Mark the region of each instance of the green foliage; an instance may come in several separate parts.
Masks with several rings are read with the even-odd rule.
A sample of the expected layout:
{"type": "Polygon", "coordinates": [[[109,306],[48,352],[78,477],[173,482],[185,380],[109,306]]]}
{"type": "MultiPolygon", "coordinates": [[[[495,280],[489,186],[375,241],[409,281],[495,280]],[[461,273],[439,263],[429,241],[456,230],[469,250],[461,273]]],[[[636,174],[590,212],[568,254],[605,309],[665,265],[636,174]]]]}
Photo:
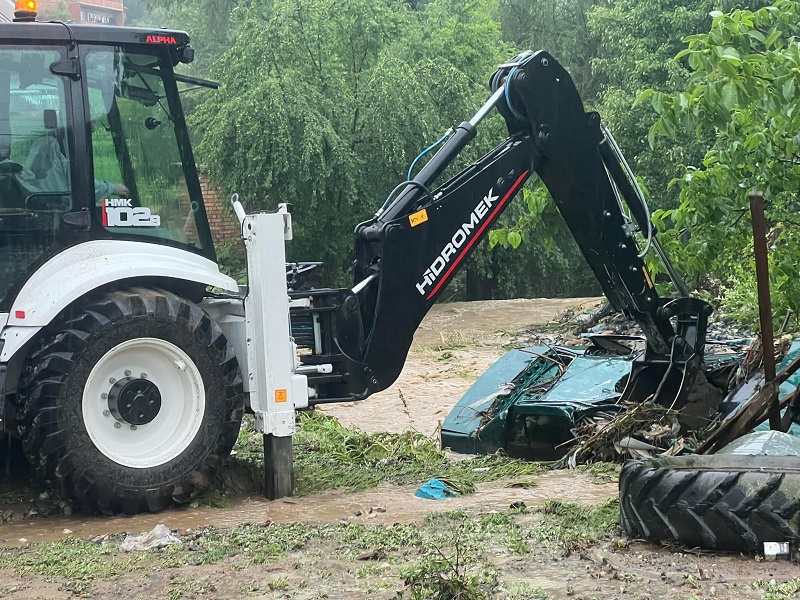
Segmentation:
{"type": "MultiPolygon", "coordinates": [[[[702,144],[661,139],[654,149],[647,144],[647,132],[652,124],[652,115],[645,106],[631,107],[641,90],[657,85],[670,90],[680,89],[686,81],[687,69],[672,59],[681,48],[681,37],[702,31],[709,20],[708,13],[718,2],[706,0],[687,6],[685,2],[645,0],[612,0],[603,3],[584,0],[573,0],[553,5],[504,0],[502,11],[506,33],[519,41],[527,41],[550,51],[568,68],[588,108],[596,108],[611,129],[644,187],[652,191],[648,200],[654,208],[668,207],[674,201],[675,193],[667,189],[667,183],[679,173],[680,165],[702,156],[702,144]]],[[[592,275],[543,187],[539,185],[526,193],[527,212],[507,227],[492,233],[491,243],[505,247],[532,245],[544,272],[538,281],[562,281],[567,289],[579,290],[578,282],[589,282],[597,289],[592,275]]]]}
{"type": "Polygon", "coordinates": [[[67,2],[64,0],[58,0],[40,8],[38,12],[38,20],[43,21],[55,20],[62,21],[68,21],[72,19],[72,17],[67,6],[67,2]]]}
{"type": "Polygon", "coordinates": [[[273,208],[278,202],[290,200],[295,204],[295,241],[288,247],[293,259],[323,259],[326,281],[343,283],[350,260],[353,226],[376,212],[390,190],[402,180],[415,155],[454,123],[460,122],[485,96],[485,82],[497,63],[513,53],[501,40],[499,25],[492,19],[489,3],[478,1],[435,0],[416,12],[394,1],[279,0],[272,3],[254,1],[240,6],[233,12],[235,42],[216,62],[212,73],[224,84],[220,93],[208,95],[192,119],[203,140],[197,150],[214,177],[226,190],[239,190],[248,209],[273,208]]]}
{"type": "Polygon", "coordinates": [[[537,474],[543,472],[540,465],[499,456],[483,456],[464,461],[450,461],[432,439],[413,431],[397,434],[382,433],[369,435],[357,429],[345,428],[335,420],[321,413],[304,416],[299,430],[295,437],[297,494],[305,494],[344,487],[352,490],[367,489],[385,482],[401,484],[417,484],[434,477],[450,482],[453,488],[463,493],[474,491],[474,482],[497,480],[504,477],[537,474]],[[476,473],[472,469],[489,467],[489,471],[476,473]]]}
{"type": "Polygon", "coordinates": [[[649,90],[639,97],[640,104],[648,102],[660,116],[651,129],[650,139],[662,137],[708,136],[714,141],[701,163],[686,168],[684,174],[672,183],[681,193],[678,207],[661,211],[654,216],[665,243],[691,276],[711,275],[729,283],[726,304],[741,314],[752,314],[752,295],[739,287],[752,285],[752,235],[747,211],[749,190],[761,189],[768,205],[771,281],[776,315],[800,307],[800,234],[796,217],[800,204],[800,112],[796,98],[800,87],[800,2],[780,0],[773,5],[756,10],[737,10],[730,13],[713,12],[713,23],[709,32],[686,37],[687,47],[676,56],[692,71],[684,91],[675,94],[649,90]]]}
{"type": "Polygon", "coordinates": [[[596,95],[599,81],[596,70],[592,68],[592,62],[598,55],[603,32],[590,27],[589,17],[593,8],[599,4],[599,0],[564,0],[552,2],[524,0],[501,0],[499,12],[505,38],[521,49],[545,50],[558,59],[571,75],[580,94],[585,98],[592,98],[596,95]]]}
{"type": "Polygon", "coordinates": [[[223,273],[233,278],[240,284],[245,284],[247,280],[247,265],[246,254],[242,246],[242,242],[237,239],[227,239],[216,244],[217,259],[221,270],[223,273]]]}
{"type": "Polygon", "coordinates": [[[796,598],[798,593],[800,593],[800,579],[794,579],[781,583],[777,583],[775,579],[768,581],[760,579],[752,584],[753,589],[760,590],[765,593],[764,600],[787,600],[791,598],[796,598]]]}
{"type": "Polygon", "coordinates": [[[232,12],[237,5],[247,3],[240,0],[193,0],[189,2],[177,0],[136,0],[133,4],[133,12],[129,8],[130,23],[139,26],[169,27],[190,32],[192,43],[197,51],[196,60],[188,69],[199,76],[208,76],[214,63],[232,44],[232,12]]]}
{"type": "Polygon", "coordinates": [[[632,167],[652,192],[651,203],[654,208],[665,208],[675,204],[677,192],[668,190],[668,183],[681,172],[681,164],[693,164],[701,159],[708,140],[658,138],[652,146],[648,142],[647,133],[653,122],[652,113],[644,106],[633,106],[635,99],[644,89],[653,88],[674,93],[684,88],[689,75],[685,62],[674,60],[674,56],[682,49],[682,38],[706,31],[710,22],[709,11],[735,5],[732,0],[701,0],[689,3],[678,0],[613,0],[596,6],[589,14],[589,27],[601,40],[597,58],[592,61],[593,68],[602,85],[596,107],[613,132],[632,167]]]}
{"type": "Polygon", "coordinates": [[[497,583],[496,578],[486,578],[475,565],[476,557],[467,553],[457,537],[452,543],[452,552],[445,553],[438,548],[436,554],[428,554],[413,567],[406,569],[403,574],[411,600],[481,600],[490,598],[490,591],[497,583]]]}
{"type": "Polygon", "coordinates": [[[600,289],[579,249],[544,185],[537,181],[531,189],[524,187],[516,204],[509,209],[505,222],[508,226],[495,229],[489,235],[490,246],[505,264],[513,264],[516,268],[516,275],[524,274],[524,279],[530,286],[519,295],[561,296],[565,295],[580,296],[598,295],[600,289]],[[512,252],[521,247],[525,252],[512,252]]]}

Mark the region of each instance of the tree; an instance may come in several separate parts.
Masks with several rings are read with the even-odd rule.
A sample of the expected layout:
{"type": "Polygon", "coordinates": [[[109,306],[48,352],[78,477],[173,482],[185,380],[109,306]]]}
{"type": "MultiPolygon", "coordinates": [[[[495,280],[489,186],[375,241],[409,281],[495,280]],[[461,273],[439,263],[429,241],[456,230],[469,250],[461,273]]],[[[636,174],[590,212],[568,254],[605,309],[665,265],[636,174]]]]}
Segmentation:
{"type": "MultiPolygon", "coordinates": [[[[249,209],[267,209],[287,200],[294,203],[297,217],[296,240],[289,247],[294,259],[324,259],[326,281],[343,283],[351,258],[353,225],[375,213],[395,184],[404,180],[410,163],[419,152],[485,100],[488,77],[498,63],[514,54],[502,41],[499,27],[485,1],[435,0],[416,10],[392,0],[277,0],[271,3],[254,1],[239,6],[232,14],[234,45],[214,64],[213,75],[223,83],[221,92],[208,96],[191,120],[202,139],[197,151],[215,179],[227,190],[239,190],[249,209]]],[[[478,146],[465,153],[464,161],[477,157],[478,146]]]]}
{"type": "MultiPolygon", "coordinates": [[[[677,204],[678,189],[669,187],[669,183],[682,172],[682,165],[698,163],[713,140],[711,136],[674,139],[663,137],[647,139],[653,120],[652,112],[646,106],[634,105],[636,99],[645,89],[656,87],[664,92],[677,92],[686,86],[691,71],[685,61],[675,61],[674,57],[683,47],[683,37],[705,31],[710,23],[709,11],[733,3],[728,0],[701,0],[689,4],[675,0],[612,0],[587,6],[564,0],[552,5],[586,11],[588,32],[598,41],[592,57],[583,57],[592,65],[592,86],[596,94],[582,90],[587,109],[596,109],[610,128],[649,197],[649,202],[652,208],[666,208],[677,204]]],[[[534,202],[535,211],[525,215],[512,227],[493,236],[493,242],[501,244],[541,239],[541,232],[525,235],[525,230],[537,222],[543,208],[534,202]]],[[[532,8],[541,3],[531,3],[532,8]]]]}
{"type": "MultiPolygon", "coordinates": [[[[589,27],[602,41],[597,57],[593,62],[593,68],[602,85],[596,107],[613,132],[634,170],[651,192],[651,204],[658,209],[674,205],[677,199],[675,191],[669,189],[669,182],[681,172],[681,165],[699,162],[711,141],[707,138],[689,140],[660,138],[649,144],[647,134],[653,122],[652,114],[644,107],[634,105],[635,98],[645,89],[654,88],[667,92],[678,92],[686,86],[690,73],[685,62],[674,60],[674,56],[682,49],[684,37],[707,31],[711,19],[708,15],[711,10],[729,10],[739,4],[734,0],[698,0],[690,3],[680,0],[614,0],[597,6],[589,14],[589,27]]],[[[758,6],[764,3],[757,0],[749,4],[758,6]]]]}
{"type": "Polygon", "coordinates": [[[65,0],[58,0],[49,3],[41,7],[39,11],[39,19],[43,21],[55,20],[64,22],[72,20],[72,18],[65,0]]]}
{"type": "Polygon", "coordinates": [[[570,73],[580,94],[585,98],[593,99],[597,93],[597,77],[591,63],[598,53],[603,33],[590,27],[589,16],[592,9],[600,0],[502,0],[500,4],[500,17],[505,38],[519,48],[535,50],[546,50],[560,61],[570,73]]]}
{"type": "Polygon", "coordinates": [[[708,32],[687,37],[688,46],[676,57],[691,70],[685,90],[678,93],[648,90],[639,97],[640,104],[648,102],[660,116],[652,128],[650,138],[678,138],[690,133],[699,138],[710,135],[714,143],[701,162],[689,167],[675,183],[680,193],[680,203],[676,208],[657,212],[655,222],[666,232],[660,237],[681,260],[681,265],[695,275],[712,274],[727,283],[726,301],[739,315],[755,322],[754,286],[751,263],[752,238],[746,213],[748,191],[755,188],[764,192],[767,201],[773,251],[770,257],[774,306],[781,312],[800,308],[800,155],[800,2],[782,0],[758,10],[736,10],[730,13],[712,12],[713,22],[708,32]]]}

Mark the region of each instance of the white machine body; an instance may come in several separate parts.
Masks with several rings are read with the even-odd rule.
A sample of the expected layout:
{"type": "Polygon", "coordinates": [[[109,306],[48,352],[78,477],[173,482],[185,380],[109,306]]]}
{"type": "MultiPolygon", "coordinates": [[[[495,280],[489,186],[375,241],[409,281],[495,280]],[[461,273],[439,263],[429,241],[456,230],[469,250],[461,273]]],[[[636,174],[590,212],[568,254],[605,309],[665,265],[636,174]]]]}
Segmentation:
{"type": "Polygon", "coordinates": [[[241,221],[250,280],[243,297],[235,280],[221,273],[215,263],[190,252],[161,245],[124,241],[92,241],[67,249],[43,265],[25,284],[16,298],[10,312],[0,314],[0,372],[6,394],[14,390],[21,365],[38,333],[71,304],[83,296],[108,284],[149,277],[198,283],[224,291],[227,296],[206,298],[200,305],[220,327],[234,348],[244,378],[244,387],[260,433],[284,438],[295,433],[295,410],[309,407],[309,392],[307,378],[298,364],[297,349],[291,334],[289,296],[286,278],[285,242],[292,240],[291,216],[284,204],[276,213],[245,214],[237,200],[233,206],[241,221]]]}

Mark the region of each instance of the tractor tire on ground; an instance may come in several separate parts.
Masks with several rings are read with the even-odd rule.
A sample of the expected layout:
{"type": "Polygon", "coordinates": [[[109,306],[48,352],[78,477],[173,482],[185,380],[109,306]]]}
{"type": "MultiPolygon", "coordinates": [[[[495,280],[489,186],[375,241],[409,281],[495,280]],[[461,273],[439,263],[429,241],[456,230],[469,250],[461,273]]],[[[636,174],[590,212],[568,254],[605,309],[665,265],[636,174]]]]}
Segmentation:
{"type": "Polygon", "coordinates": [[[633,538],[677,543],[692,548],[753,552],[763,552],[763,542],[800,542],[800,459],[795,457],[712,455],[701,456],[669,457],[629,461],[624,465],[619,482],[622,527],[633,538]]]}
{"type": "Polygon", "coordinates": [[[43,476],[57,486],[61,494],[86,510],[98,510],[106,514],[157,511],[189,501],[209,485],[236,442],[244,410],[241,374],[235,355],[221,331],[198,306],[168,291],[132,288],[98,296],[49,327],[28,360],[19,385],[21,404],[19,428],[27,456],[43,476]]]}

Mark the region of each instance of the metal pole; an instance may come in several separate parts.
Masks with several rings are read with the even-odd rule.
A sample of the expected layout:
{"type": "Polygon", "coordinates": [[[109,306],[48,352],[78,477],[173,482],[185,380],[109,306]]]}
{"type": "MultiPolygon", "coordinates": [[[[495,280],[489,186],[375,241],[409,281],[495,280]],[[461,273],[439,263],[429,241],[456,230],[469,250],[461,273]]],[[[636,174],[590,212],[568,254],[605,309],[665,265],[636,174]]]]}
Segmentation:
{"type": "Polygon", "coordinates": [[[504,96],[507,83],[494,92],[490,98],[468,122],[475,127],[485,119],[491,111],[500,101],[504,96]]]}
{"type": "MultiPolygon", "coordinates": [[[[765,380],[768,385],[776,376],[776,372],[771,300],[769,284],[769,274],[767,240],[767,229],[763,193],[753,190],[749,196],[754,242],[757,287],[765,380]]],[[[781,423],[777,392],[770,403],[769,412],[770,427],[774,430],[781,430],[781,423]]]]}
{"type": "Polygon", "coordinates": [[[674,268],[661,244],[656,236],[656,232],[654,230],[653,235],[652,244],[666,269],[669,277],[681,297],[686,298],[690,297],[690,294],[686,286],[681,277],[674,268]]]}

